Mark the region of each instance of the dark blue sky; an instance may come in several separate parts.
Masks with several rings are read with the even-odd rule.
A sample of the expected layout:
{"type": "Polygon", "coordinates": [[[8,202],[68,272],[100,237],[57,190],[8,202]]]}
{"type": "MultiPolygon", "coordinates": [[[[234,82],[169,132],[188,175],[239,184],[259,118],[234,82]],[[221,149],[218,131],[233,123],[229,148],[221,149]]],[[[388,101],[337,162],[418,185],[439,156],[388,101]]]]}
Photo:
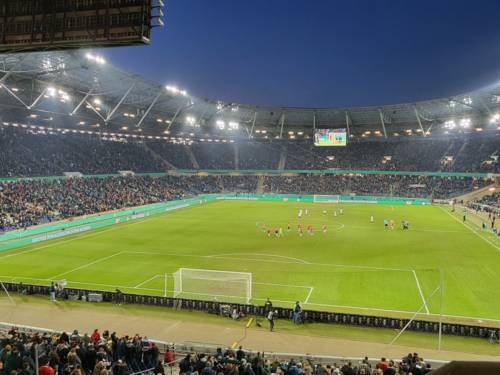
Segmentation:
{"type": "Polygon", "coordinates": [[[388,104],[447,96],[478,88],[500,79],[500,0],[453,1],[437,0],[337,0],[165,0],[165,29],[155,29],[151,46],[108,49],[103,52],[111,63],[161,83],[174,83],[195,95],[228,101],[265,105],[319,107],[333,107],[388,104]]]}

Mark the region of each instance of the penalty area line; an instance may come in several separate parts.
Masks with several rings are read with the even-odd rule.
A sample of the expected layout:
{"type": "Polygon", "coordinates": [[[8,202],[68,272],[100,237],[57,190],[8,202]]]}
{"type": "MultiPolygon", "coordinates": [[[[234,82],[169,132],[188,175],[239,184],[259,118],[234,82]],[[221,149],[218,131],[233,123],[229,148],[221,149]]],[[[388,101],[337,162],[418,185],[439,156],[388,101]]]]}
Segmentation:
{"type": "Polygon", "coordinates": [[[162,276],[160,275],[154,275],[153,277],[149,278],[146,280],[140,283],[133,287],[134,289],[138,289],[141,286],[148,283],[149,282],[156,279],[157,278],[162,276]]]}
{"type": "Polygon", "coordinates": [[[418,277],[415,270],[412,270],[413,275],[415,279],[417,288],[423,303],[426,311],[426,314],[429,315],[430,313],[429,309],[428,308],[427,303],[424,297],[420,284],[418,277]]]}

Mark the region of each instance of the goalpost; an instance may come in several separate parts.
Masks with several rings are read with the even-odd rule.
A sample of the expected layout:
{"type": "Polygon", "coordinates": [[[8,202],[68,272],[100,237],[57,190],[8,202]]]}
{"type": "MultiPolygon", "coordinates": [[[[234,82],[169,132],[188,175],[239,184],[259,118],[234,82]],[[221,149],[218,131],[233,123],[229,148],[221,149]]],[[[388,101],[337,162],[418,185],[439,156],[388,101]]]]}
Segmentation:
{"type": "Polygon", "coordinates": [[[316,203],[339,203],[340,199],[340,196],[338,195],[313,195],[313,202],[316,203]]]}
{"type": "Polygon", "coordinates": [[[217,300],[227,302],[250,303],[252,292],[252,273],[244,272],[225,271],[202,269],[181,268],[173,274],[174,282],[174,297],[187,298],[217,300]]]}

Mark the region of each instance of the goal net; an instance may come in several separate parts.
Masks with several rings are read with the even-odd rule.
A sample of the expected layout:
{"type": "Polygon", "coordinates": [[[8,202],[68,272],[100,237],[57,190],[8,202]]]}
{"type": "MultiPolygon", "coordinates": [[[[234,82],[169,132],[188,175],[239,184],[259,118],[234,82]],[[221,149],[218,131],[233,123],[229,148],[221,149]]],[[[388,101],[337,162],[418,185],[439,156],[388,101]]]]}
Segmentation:
{"type": "Polygon", "coordinates": [[[340,199],[340,196],[338,195],[314,195],[313,198],[313,202],[318,203],[339,203],[340,199]]]}
{"type": "Polygon", "coordinates": [[[228,302],[249,303],[252,295],[252,274],[247,272],[220,271],[216,270],[181,268],[173,274],[174,282],[174,297],[187,298],[217,300],[224,302],[228,302]]]}

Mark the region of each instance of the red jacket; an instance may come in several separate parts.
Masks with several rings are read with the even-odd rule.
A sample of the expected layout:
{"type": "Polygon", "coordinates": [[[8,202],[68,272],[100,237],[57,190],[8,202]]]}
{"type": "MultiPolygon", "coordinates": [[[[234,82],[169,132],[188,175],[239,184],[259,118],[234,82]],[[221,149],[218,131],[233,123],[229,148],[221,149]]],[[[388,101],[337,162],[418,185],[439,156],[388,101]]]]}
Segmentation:
{"type": "Polygon", "coordinates": [[[39,369],[39,375],[55,375],[55,373],[53,369],[50,366],[46,365],[45,366],[41,366],[39,369]]]}

